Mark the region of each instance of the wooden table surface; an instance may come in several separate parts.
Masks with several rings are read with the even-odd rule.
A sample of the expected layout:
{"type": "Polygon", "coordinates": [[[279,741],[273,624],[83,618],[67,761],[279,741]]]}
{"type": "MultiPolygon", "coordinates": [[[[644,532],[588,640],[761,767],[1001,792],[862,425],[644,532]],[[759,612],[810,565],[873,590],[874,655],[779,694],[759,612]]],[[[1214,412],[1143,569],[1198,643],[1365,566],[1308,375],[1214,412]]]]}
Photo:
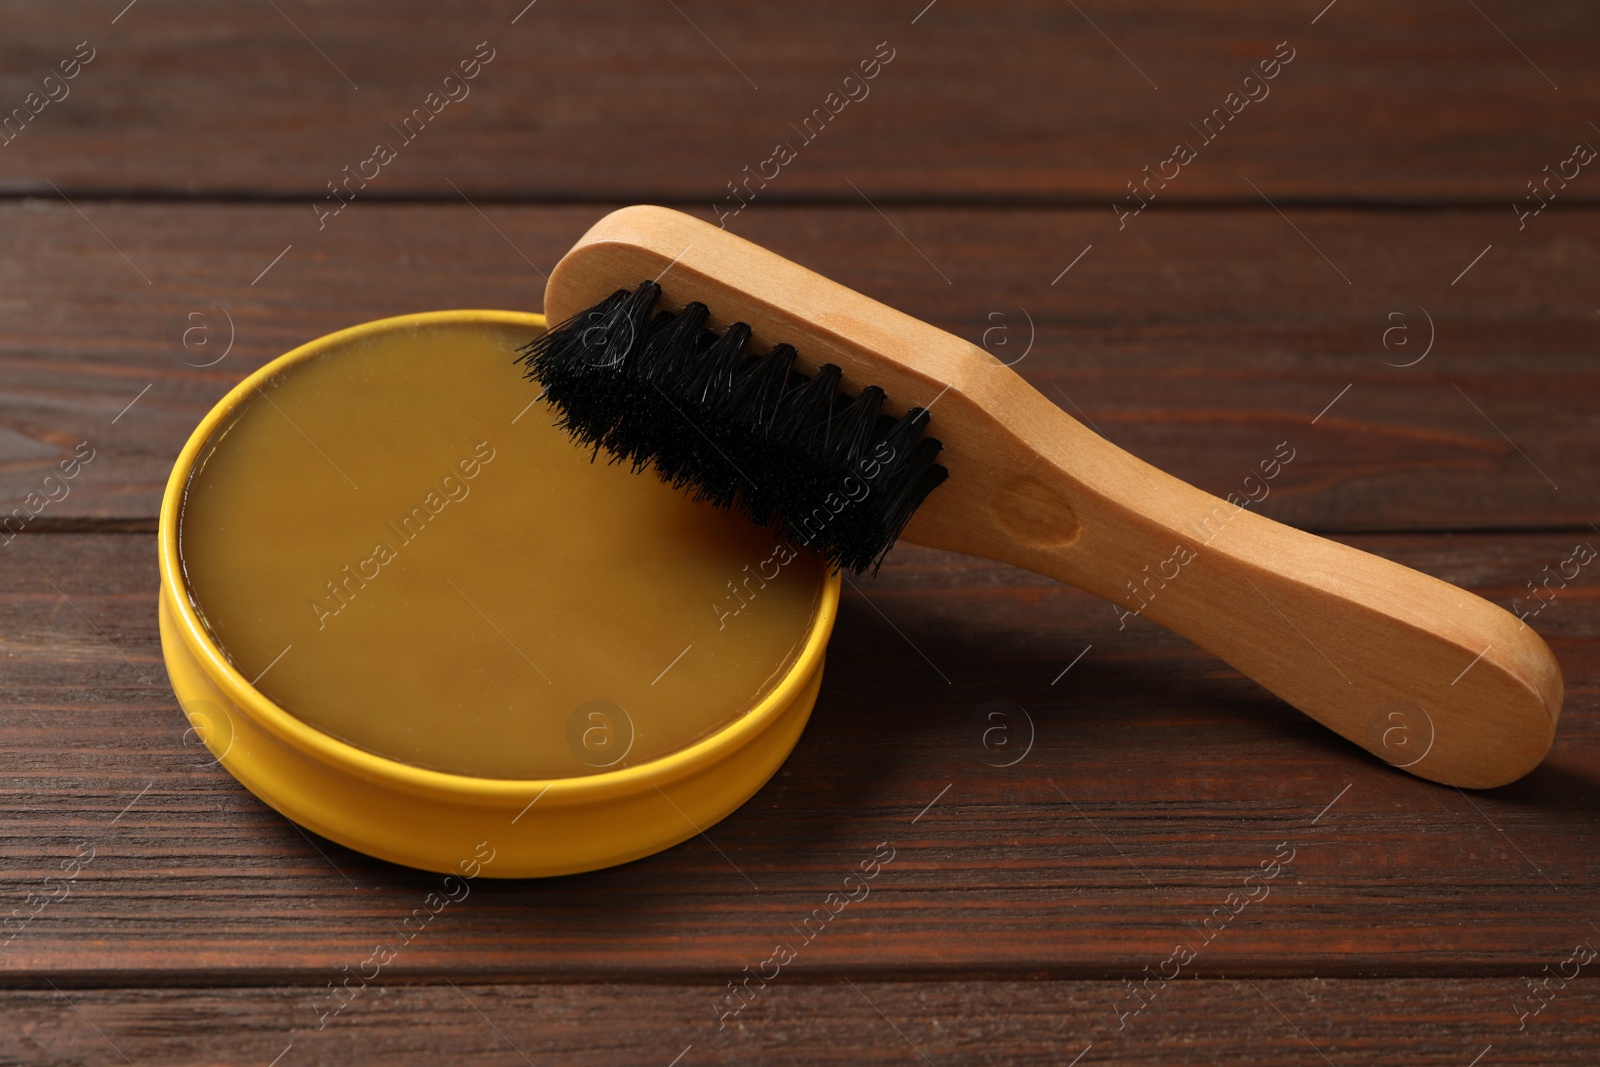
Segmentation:
{"type": "Polygon", "coordinates": [[[1514,786],[1471,794],[1408,777],[1328,732],[1184,641],[1077,591],[998,564],[901,545],[874,579],[846,592],[814,721],[777,778],[707,835],[627,867],[553,880],[475,884],[336,1016],[328,993],[434,888],[437,877],[384,864],[297,830],[197,750],[165,678],[156,623],[155,518],[167,471],[193,425],[240,378],[299,342],[372,317],[454,307],[540,308],[544,273],[594,219],[624,202],[666,202],[711,219],[741,206],[730,191],[788,143],[794,156],[727,223],[733,231],[993,350],[1050,397],[1121,447],[1221,495],[1285,441],[1295,452],[1260,511],[1446,578],[1509,608],[1582,545],[1600,545],[1599,174],[1582,160],[1600,144],[1600,18],[1587,3],[1436,0],[792,3],[756,6],[718,0],[407,2],[98,0],[0,6],[0,236],[0,514],[25,504],[82,441],[94,458],[0,550],[0,879],[11,937],[0,948],[0,1063],[59,1064],[630,1063],[1528,1064],[1600,1062],[1600,862],[1600,567],[1583,567],[1531,618],[1566,670],[1567,707],[1549,760],[1514,786]],[[894,852],[879,878],[735,1015],[728,991],[884,841],[894,852]],[[348,203],[328,193],[382,143],[398,147],[348,203]],[[1278,859],[1269,892],[1232,911],[1246,875],[1278,859]],[[1183,942],[1199,947],[1174,980],[1143,985],[1183,942]],[[986,743],[974,716],[999,708],[1011,731],[986,743]],[[459,98],[396,128],[451,84],[459,98]]]}

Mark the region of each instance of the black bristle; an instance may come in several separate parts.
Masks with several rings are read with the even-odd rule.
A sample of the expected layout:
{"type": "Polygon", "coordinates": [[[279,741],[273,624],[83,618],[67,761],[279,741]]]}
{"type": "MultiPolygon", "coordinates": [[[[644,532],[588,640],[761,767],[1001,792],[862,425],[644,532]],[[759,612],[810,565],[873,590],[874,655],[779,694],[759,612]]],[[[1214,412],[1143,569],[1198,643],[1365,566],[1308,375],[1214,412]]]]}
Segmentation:
{"type": "Polygon", "coordinates": [[[651,466],[663,480],[719,507],[736,507],[756,523],[820,553],[834,565],[857,573],[876,568],[919,505],[949,474],[936,460],[942,444],[923,435],[930,419],[926,409],[914,408],[897,418],[880,413],[886,397],[878,386],[867,386],[854,396],[839,393],[841,371],[828,363],[810,377],[795,370],[797,350],[781,342],[764,356],[746,353],[751,328],[737,322],[718,335],[708,329],[709,310],[696,302],[677,312],[654,312],[661,288],[647,281],[634,290],[620,290],[526,345],[518,358],[559,414],[558,424],[582,444],[639,470],[651,466]]]}

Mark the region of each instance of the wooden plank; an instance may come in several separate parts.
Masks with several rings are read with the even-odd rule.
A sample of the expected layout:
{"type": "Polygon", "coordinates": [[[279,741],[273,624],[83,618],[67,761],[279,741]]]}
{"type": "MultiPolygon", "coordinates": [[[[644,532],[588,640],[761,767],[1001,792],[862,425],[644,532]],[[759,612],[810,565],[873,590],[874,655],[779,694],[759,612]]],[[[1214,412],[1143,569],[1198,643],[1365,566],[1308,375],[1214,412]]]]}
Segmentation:
{"type": "Polygon", "coordinates": [[[1600,1054],[1600,994],[1591,980],[1551,985],[1548,1006],[1519,1030],[1513,1002],[1533,1003],[1524,979],[1386,980],[1316,979],[1172,982],[1120,1031],[1116,1005],[1135,1003],[1122,981],[822,981],[798,963],[766,986],[753,982],[748,1006],[719,1030],[715,1013],[729,990],[720,982],[426,986],[374,982],[352,995],[347,1009],[318,1030],[320,1005],[332,998],[309,987],[42,990],[0,994],[9,1025],[0,1037],[0,1052],[12,1063],[105,1064],[121,1052],[130,1062],[174,1064],[306,1064],[475,1062],[650,1065],[755,1062],[770,1064],[1168,1064],[1186,1062],[1226,1065],[1339,1064],[1587,1064],[1600,1054]]]}
{"type": "MultiPolygon", "coordinates": [[[[646,861],[583,876],[516,883],[480,882],[408,939],[395,978],[471,977],[503,980],[734,974],[770,955],[774,939],[804,937],[806,967],[872,976],[1102,977],[1158,968],[1180,940],[1196,944],[1187,973],[1203,976],[1510,976],[1534,972],[1591,931],[1596,849],[1600,597],[1585,574],[1532,619],[1566,668],[1569,702],[1549,761],[1515,786],[1474,796],[1414,779],[1371,759],[1179,640],[1138,620],[1123,631],[1105,603],[1015,570],[902,545],[877,578],[847,592],[815,718],[787,766],[751,803],[701,837],[646,861]],[[882,841],[895,851],[866,897],[814,932],[804,923],[882,841]],[[1011,747],[982,732],[999,701],[1011,747]]],[[[0,953],[0,970],[10,982],[159,983],[313,982],[372,953],[438,886],[438,877],[396,868],[303,834],[247,794],[192,742],[161,672],[154,606],[155,558],[148,535],[21,535],[5,549],[0,717],[0,883],[8,908],[41,908],[0,953]],[[94,853],[61,890],[64,860],[94,853]]],[[[1504,601],[1570,550],[1570,536],[1414,536],[1360,537],[1351,541],[1504,601]]]]}
{"type": "MultiPolygon", "coordinates": [[[[1028,2],[872,5],[828,2],[749,6],[728,0],[535,6],[479,1],[443,9],[425,3],[244,5],[219,24],[206,4],[189,0],[109,13],[103,6],[7,7],[0,93],[8,110],[47,86],[42,81],[85,40],[95,56],[0,156],[0,189],[51,195],[50,180],[70,191],[189,195],[270,194],[310,202],[388,142],[396,151],[360,195],[454,197],[448,178],[472,196],[716,201],[788,143],[796,155],[787,165],[766,164],[765,199],[857,201],[851,182],[872,198],[1086,201],[1104,210],[1184,142],[1199,154],[1160,195],[1172,201],[1256,201],[1250,182],[1277,199],[1493,202],[1505,216],[1528,182],[1591,138],[1600,25],[1582,2],[1468,7],[1442,0],[1396,6],[1348,0],[1338,6],[1148,0],[1128,5],[1028,2]],[[405,140],[398,127],[433,91],[457,94],[405,140]],[[463,87],[443,83],[482,43],[494,59],[463,87]],[[876,54],[894,56],[871,81],[847,86],[843,80],[876,54]],[[1270,82],[1243,82],[1276,54],[1294,57],[1270,82]],[[1241,109],[1207,142],[1200,129],[1215,107],[1241,109]],[[1259,103],[1228,103],[1229,94],[1249,91],[1259,103]]],[[[1561,199],[1596,201],[1600,184],[1588,176],[1559,191],[1561,199]]]]}
{"type": "MultiPolygon", "coordinates": [[[[1283,441],[1296,451],[1262,508],[1273,517],[1314,530],[1578,527],[1593,520],[1600,442],[1594,433],[1595,311],[1586,279],[1600,262],[1600,211],[1572,211],[1522,235],[1496,214],[1297,211],[1295,225],[1269,211],[1202,211],[1148,216],[1122,232],[1098,212],[895,208],[891,223],[867,208],[752,211],[739,232],[838,280],[993,350],[1065,409],[1140,456],[1218,495],[1228,493],[1283,441]]],[[[22,505],[78,443],[87,441],[97,457],[36,520],[44,525],[153,519],[172,459],[203,413],[238,380],[269,358],[327,331],[386,315],[444,307],[541,307],[542,275],[604,208],[354,205],[323,233],[302,209],[283,205],[88,204],[85,218],[64,203],[0,203],[0,229],[13,234],[15,254],[0,264],[0,513],[22,505]]]]}

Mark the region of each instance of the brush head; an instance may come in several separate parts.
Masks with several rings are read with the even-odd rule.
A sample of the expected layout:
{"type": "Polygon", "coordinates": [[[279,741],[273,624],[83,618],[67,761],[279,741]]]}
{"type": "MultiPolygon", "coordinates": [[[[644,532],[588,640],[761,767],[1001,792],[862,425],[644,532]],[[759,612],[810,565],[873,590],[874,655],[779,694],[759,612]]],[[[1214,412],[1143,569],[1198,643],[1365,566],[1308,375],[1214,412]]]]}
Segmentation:
{"type": "Polygon", "coordinates": [[[870,384],[852,396],[840,391],[841,368],[827,363],[809,376],[796,369],[797,350],[781,342],[762,356],[745,351],[752,329],[737,321],[719,335],[708,328],[710,313],[704,304],[690,303],[679,312],[654,310],[662,290],[648,280],[632,290],[618,290],[598,304],[567,319],[522,349],[518,360],[559,413],[559,422],[578,442],[641,471],[652,467],[663,480],[719,507],[738,509],[754,522],[819,553],[835,565],[857,573],[876,568],[918,506],[949,474],[936,460],[942,443],[922,435],[930,419],[925,409],[914,407],[898,418],[883,413],[884,390],[870,384]]]}

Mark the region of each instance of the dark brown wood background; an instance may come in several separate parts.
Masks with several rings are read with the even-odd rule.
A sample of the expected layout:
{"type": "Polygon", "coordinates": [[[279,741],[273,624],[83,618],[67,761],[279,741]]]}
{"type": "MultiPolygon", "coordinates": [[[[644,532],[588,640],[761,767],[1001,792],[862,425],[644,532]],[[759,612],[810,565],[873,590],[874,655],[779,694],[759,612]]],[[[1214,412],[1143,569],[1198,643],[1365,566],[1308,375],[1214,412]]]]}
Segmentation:
{"type": "Polygon", "coordinates": [[[0,557],[0,905],[18,909],[88,841],[96,858],[0,951],[0,1063],[631,1063],[1532,1064],[1600,1061],[1600,964],[1530,992],[1583,945],[1600,945],[1596,849],[1600,799],[1600,571],[1588,568],[1533,620],[1566,669],[1567,708],[1549,761],[1515,786],[1473,795],[1407,777],[1333,736],[1188,644],[1078,592],[999,565],[901,545],[876,579],[847,592],[814,722],[778,778],[704,838],[619,869],[547,881],[476,885],[322,1030],[315,1005],[435,884],[303,833],[258,802],[194,748],[160,665],[153,530],[165,475],[191,427],[234,382],[289,346],[380,315],[459,306],[539,309],[544,272],[599,214],[623,202],[667,202],[702,215],[883,41],[895,59],[730,225],[738,233],[993,350],[1118,445],[1218,493],[1284,440],[1297,451],[1261,510],[1510,603],[1580,542],[1598,545],[1600,176],[1591,164],[1521,226],[1511,206],[1580,142],[1600,145],[1600,16],[1584,2],[1308,0],[736,4],[728,0],[409,2],[101,0],[71,4],[0,3],[0,115],[86,40],[96,56],[0,155],[0,510],[16,507],[80,440],[97,456],[0,557]],[[720,997],[882,840],[898,850],[865,901],[851,906],[723,1030],[715,1022],[720,997]],[[1144,212],[1120,230],[1110,205],[1282,43],[1296,58],[1144,212]],[[340,215],[319,230],[312,204],[484,40],[495,59],[340,215]],[[1151,971],[1283,841],[1293,864],[1136,1017],[1127,982],[1151,971]],[[977,708],[1006,701],[1025,759],[1003,768],[970,728],[977,708]]]}

